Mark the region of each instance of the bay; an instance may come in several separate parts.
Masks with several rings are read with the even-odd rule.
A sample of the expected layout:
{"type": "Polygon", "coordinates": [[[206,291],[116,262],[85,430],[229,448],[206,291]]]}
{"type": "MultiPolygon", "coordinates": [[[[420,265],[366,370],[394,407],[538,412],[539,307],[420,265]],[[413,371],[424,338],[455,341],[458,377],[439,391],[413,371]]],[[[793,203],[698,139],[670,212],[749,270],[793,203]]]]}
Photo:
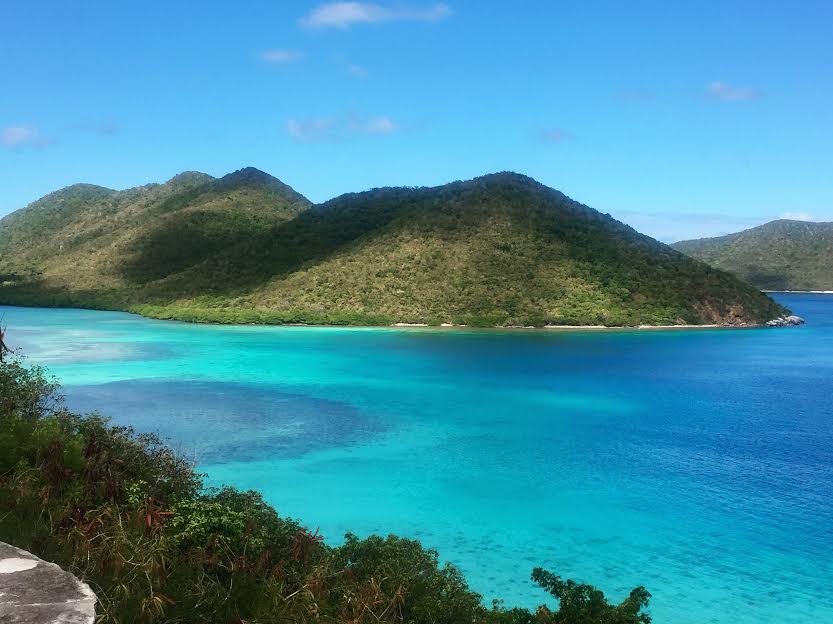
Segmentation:
{"type": "Polygon", "coordinates": [[[0,307],[9,328],[9,342],[59,378],[72,408],[108,414],[117,423],[159,433],[207,474],[210,483],[260,490],[281,514],[296,517],[337,544],[347,530],[362,535],[391,532],[419,539],[459,567],[483,598],[534,607],[547,597],[527,579],[535,565],[594,584],[618,599],[639,583],[654,594],[650,610],[657,623],[764,622],[796,623],[833,621],[833,504],[833,294],[775,294],[777,299],[808,320],[807,326],[780,330],[558,331],[491,331],[458,329],[213,326],[154,321],[119,312],[0,307]]]}

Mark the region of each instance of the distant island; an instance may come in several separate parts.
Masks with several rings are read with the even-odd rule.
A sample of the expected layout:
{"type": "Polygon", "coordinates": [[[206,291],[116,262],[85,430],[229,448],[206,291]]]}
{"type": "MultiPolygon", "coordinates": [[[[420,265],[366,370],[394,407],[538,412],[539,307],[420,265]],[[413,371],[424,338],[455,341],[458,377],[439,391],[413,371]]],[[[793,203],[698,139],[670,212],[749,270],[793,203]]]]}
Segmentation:
{"type": "Polygon", "coordinates": [[[791,220],[776,220],[757,227],[721,237],[684,241],[671,245],[676,249],[717,268],[731,272],[761,289],[776,291],[833,291],[833,222],[810,222],[791,220]]]}
{"type": "Polygon", "coordinates": [[[249,167],[219,178],[189,171],[166,182],[119,191],[87,184],[74,185],[48,195],[0,220],[0,304],[66,306],[131,311],[150,317],[202,322],[379,325],[405,324],[495,326],[759,325],[789,312],[740,278],[693,259],[524,175],[504,172],[430,188],[381,188],[340,196],[317,206],[273,176],[249,167]]]}

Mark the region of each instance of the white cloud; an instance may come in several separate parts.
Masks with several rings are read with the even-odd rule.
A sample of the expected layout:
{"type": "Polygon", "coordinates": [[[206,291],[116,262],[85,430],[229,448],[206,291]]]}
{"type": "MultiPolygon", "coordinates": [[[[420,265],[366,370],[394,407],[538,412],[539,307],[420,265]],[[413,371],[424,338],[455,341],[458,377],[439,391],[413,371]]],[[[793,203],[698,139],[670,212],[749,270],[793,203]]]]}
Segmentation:
{"type": "Polygon", "coordinates": [[[430,6],[419,8],[400,6],[392,7],[366,2],[331,2],[320,5],[298,21],[301,25],[308,28],[333,28],[346,29],[355,24],[374,24],[398,21],[413,21],[432,22],[440,20],[451,14],[451,9],[447,4],[437,3],[430,6]]]}
{"type": "Polygon", "coordinates": [[[778,219],[787,219],[818,222],[833,221],[833,215],[826,213],[783,212],[779,215],[766,213],[755,216],[739,215],[731,215],[728,211],[724,213],[660,211],[654,212],[628,210],[612,211],[612,216],[641,232],[667,243],[692,239],[721,236],[738,232],[778,219]]]}
{"type": "Polygon", "coordinates": [[[34,127],[27,125],[13,126],[4,128],[0,134],[0,141],[5,146],[14,150],[19,150],[28,147],[43,147],[46,143],[41,137],[39,131],[34,127]]]}
{"type": "Polygon", "coordinates": [[[334,132],[335,123],[333,119],[327,118],[313,118],[301,120],[293,118],[288,120],[287,125],[287,129],[290,136],[299,141],[304,142],[319,142],[331,140],[336,140],[337,136],[334,132]]]}
{"type": "Polygon", "coordinates": [[[285,64],[295,62],[303,57],[303,53],[297,51],[284,49],[269,49],[261,52],[260,57],[264,62],[275,64],[285,64]]]}
{"type": "Polygon", "coordinates": [[[115,136],[119,130],[118,126],[110,121],[102,121],[96,122],[86,121],[72,124],[65,127],[57,134],[51,134],[45,137],[38,128],[27,124],[11,126],[0,129],[0,147],[5,147],[14,151],[22,151],[26,149],[42,150],[69,139],[82,139],[88,136],[107,138],[115,136]]]}
{"type": "Polygon", "coordinates": [[[779,215],[779,218],[782,219],[802,221],[814,221],[815,219],[811,214],[804,212],[784,212],[779,215]]]}
{"type": "Polygon", "coordinates": [[[388,116],[375,116],[365,118],[353,117],[342,119],[331,117],[323,117],[302,119],[292,118],[287,121],[287,130],[290,136],[299,142],[310,143],[339,142],[347,140],[360,136],[370,135],[375,136],[394,134],[400,126],[388,116]]]}
{"type": "Polygon", "coordinates": [[[653,212],[631,211],[611,211],[612,216],[641,232],[667,243],[683,240],[726,235],[756,226],[772,219],[766,216],[757,217],[735,216],[719,213],[692,213],[665,211],[653,212]]]}
{"type": "Polygon", "coordinates": [[[575,139],[575,135],[566,130],[558,128],[542,130],[538,135],[539,139],[546,143],[557,144],[567,141],[571,141],[575,139]]]}
{"type": "Polygon", "coordinates": [[[746,87],[734,87],[720,81],[714,81],[708,85],[706,91],[709,96],[716,99],[724,101],[741,101],[754,99],[759,97],[760,93],[756,90],[746,87]]]}
{"type": "Polygon", "coordinates": [[[353,64],[347,65],[347,73],[354,77],[363,79],[368,77],[369,73],[367,69],[361,66],[353,64]]]}
{"type": "Polygon", "coordinates": [[[398,130],[398,125],[387,116],[379,116],[363,120],[351,120],[351,128],[356,132],[362,134],[381,135],[390,134],[398,130]]]}

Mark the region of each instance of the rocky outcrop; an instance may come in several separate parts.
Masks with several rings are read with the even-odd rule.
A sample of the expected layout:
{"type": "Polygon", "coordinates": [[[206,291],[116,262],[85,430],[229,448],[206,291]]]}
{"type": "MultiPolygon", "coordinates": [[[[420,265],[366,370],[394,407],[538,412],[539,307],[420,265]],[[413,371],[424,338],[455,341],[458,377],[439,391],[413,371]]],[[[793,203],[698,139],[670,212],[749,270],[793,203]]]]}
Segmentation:
{"type": "Polygon", "coordinates": [[[5,624],[90,624],[94,623],[96,597],[87,585],[55,564],[46,562],[25,551],[0,542],[0,623],[5,624]]]}
{"type": "Polygon", "coordinates": [[[782,327],[797,326],[805,324],[805,320],[799,316],[791,315],[784,317],[779,317],[775,319],[769,321],[765,324],[769,327],[782,327]]]}

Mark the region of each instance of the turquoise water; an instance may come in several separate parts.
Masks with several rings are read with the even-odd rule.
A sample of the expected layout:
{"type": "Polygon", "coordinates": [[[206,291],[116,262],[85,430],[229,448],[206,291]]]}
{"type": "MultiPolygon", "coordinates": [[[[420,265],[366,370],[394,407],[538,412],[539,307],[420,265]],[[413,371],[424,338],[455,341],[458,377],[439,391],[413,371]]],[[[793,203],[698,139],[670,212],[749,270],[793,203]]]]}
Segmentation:
{"type": "Polygon", "coordinates": [[[810,321],[806,327],[780,330],[713,330],[646,332],[465,331],[461,330],[221,327],[152,321],[125,314],[93,311],[3,308],[11,342],[60,377],[73,407],[111,414],[117,422],[160,432],[218,482],[261,490],[282,514],[298,517],[336,543],[344,533],[394,532],[419,538],[461,567],[477,592],[532,607],[546,599],[527,579],[537,565],[596,584],[616,599],[641,583],[655,595],[650,608],[658,624],[833,622],[833,326],[833,295],[778,295],[779,299],[810,321]]]}

